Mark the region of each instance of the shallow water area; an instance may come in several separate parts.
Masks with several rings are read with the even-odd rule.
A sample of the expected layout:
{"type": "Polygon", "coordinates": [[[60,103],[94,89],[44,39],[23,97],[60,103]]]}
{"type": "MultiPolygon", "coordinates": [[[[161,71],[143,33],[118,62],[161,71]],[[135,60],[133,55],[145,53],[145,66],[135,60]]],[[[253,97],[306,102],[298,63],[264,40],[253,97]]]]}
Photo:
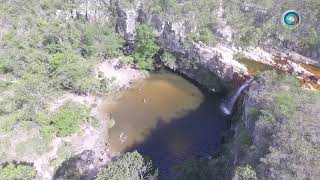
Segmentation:
{"type": "Polygon", "coordinates": [[[244,58],[240,58],[238,59],[237,60],[237,61],[246,66],[248,70],[248,72],[255,75],[259,73],[260,72],[266,71],[268,70],[272,70],[275,68],[270,65],[265,64],[261,62],[255,61],[250,59],[244,58]]]}

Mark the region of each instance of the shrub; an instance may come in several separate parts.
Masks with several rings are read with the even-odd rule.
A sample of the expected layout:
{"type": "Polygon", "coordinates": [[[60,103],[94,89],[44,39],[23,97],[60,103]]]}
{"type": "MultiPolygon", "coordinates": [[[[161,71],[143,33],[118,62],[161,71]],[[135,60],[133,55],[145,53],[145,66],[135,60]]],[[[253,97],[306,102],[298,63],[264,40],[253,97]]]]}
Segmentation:
{"type": "Polygon", "coordinates": [[[156,54],[160,48],[156,43],[155,34],[152,29],[152,28],[147,25],[143,24],[137,27],[136,38],[137,50],[133,55],[134,58],[136,63],[138,64],[141,69],[148,70],[153,70],[154,68],[154,62],[153,58],[156,54]]]}
{"type": "Polygon", "coordinates": [[[18,120],[22,117],[21,112],[17,112],[15,113],[11,113],[7,115],[4,115],[0,116],[0,131],[4,131],[7,132],[13,130],[14,126],[18,123],[18,120]]]}
{"type": "Polygon", "coordinates": [[[307,36],[302,37],[301,40],[300,40],[303,45],[306,49],[315,49],[319,47],[320,47],[320,33],[315,30],[317,29],[312,28],[307,32],[307,36]]]}
{"type": "Polygon", "coordinates": [[[36,171],[33,167],[25,165],[18,165],[13,163],[9,163],[9,164],[2,165],[0,169],[0,179],[9,180],[18,180],[16,179],[23,180],[30,180],[34,179],[36,175],[36,171]]]}
{"type": "Polygon", "coordinates": [[[86,60],[72,52],[65,52],[56,54],[49,59],[50,68],[51,72],[51,76],[55,84],[59,87],[64,89],[71,90],[77,93],[86,93],[94,91],[98,85],[98,81],[94,78],[93,73],[93,63],[87,60],[86,60]]]}
{"type": "MultiPolygon", "coordinates": [[[[90,118],[88,109],[83,106],[69,102],[62,107],[60,109],[57,113],[55,113],[51,119],[51,121],[53,125],[54,126],[58,136],[62,137],[69,136],[80,131],[80,123],[84,122],[90,118]]],[[[46,129],[46,131],[52,131],[51,127],[46,129]]]]}
{"type": "Polygon", "coordinates": [[[121,180],[119,179],[126,180],[138,180],[145,179],[150,175],[152,168],[152,163],[150,162],[146,162],[143,158],[139,153],[135,151],[136,152],[130,152],[125,154],[121,156],[115,161],[108,164],[106,168],[102,169],[98,174],[96,178],[96,180],[121,180]]]}
{"type": "Polygon", "coordinates": [[[282,113],[286,115],[291,112],[294,111],[294,101],[292,96],[285,94],[279,94],[275,96],[275,103],[277,104],[275,104],[279,109],[281,114],[282,113]]]}
{"type": "Polygon", "coordinates": [[[204,29],[202,29],[199,34],[200,35],[199,40],[206,44],[206,45],[210,46],[214,46],[218,43],[217,42],[214,35],[210,29],[206,28],[204,29]]]}
{"type": "Polygon", "coordinates": [[[120,60],[123,64],[128,65],[132,65],[134,62],[134,58],[130,56],[124,56],[120,58],[120,60]]]}
{"type": "Polygon", "coordinates": [[[120,35],[115,32],[108,27],[100,27],[100,35],[96,37],[96,41],[95,46],[97,50],[97,53],[109,57],[116,57],[122,55],[122,49],[124,42],[124,41],[120,36],[120,35]]]}
{"type": "Polygon", "coordinates": [[[176,58],[172,53],[164,52],[161,57],[161,60],[164,64],[165,65],[174,70],[177,68],[176,59],[176,58]]]}
{"type": "Polygon", "coordinates": [[[45,107],[46,103],[51,99],[51,97],[54,93],[53,94],[53,89],[51,87],[50,80],[45,77],[44,77],[40,75],[28,74],[22,78],[19,82],[15,84],[14,91],[15,96],[13,99],[16,105],[16,108],[24,110],[27,116],[24,119],[33,118],[35,114],[42,111],[45,107]]]}
{"type": "Polygon", "coordinates": [[[58,112],[58,113],[54,115],[53,120],[54,126],[56,127],[58,136],[63,137],[71,135],[79,131],[80,128],[79,125],[81,119],[80,114],[80,112],[78,111],[67,109],[65,109],[58,112]]]}
{"type": "Polygon", "coordinates": [[[234,175],[232,179],[233,180],[256,180],[257,178],[255,170],[249,165],[247,164],[248,165],[244,166],[237,167],[234,175]]]}
{"type": "Polygon", "coordinates": [[[99,92],[106,93],[110,92],[112,89],[112,84],[113,80],[111,79],[112,80],[104,78],[100,80],[99,83],[100,87],[99,88],[99,92]]]}

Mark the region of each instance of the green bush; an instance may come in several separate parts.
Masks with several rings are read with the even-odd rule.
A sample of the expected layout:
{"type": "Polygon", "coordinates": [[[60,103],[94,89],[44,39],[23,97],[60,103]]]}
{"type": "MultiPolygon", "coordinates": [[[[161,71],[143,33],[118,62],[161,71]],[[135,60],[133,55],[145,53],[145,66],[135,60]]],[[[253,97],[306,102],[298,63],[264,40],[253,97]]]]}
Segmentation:
{"type": "Polygon", "coordinates": [[[128,65],[132,65],[134,62],[134,58],[130,56],[124,56],[120,58],[120,60],[123,64],[128,65]]]}
{"type": "Polygon", "coordinates": [[[146,162],[143,158],[139,153],[135,151],[136,152],[129,152],[121,156],[115,161],[110,163],[97,174],[96,180],[138,180],[145,179],[149,176],[152,171],[152,166],[151,162],[146,162]]]}
{"type": "Polygon", "coordinates": [[[156,43],[155,34],[152,29],[152,28],[147,25],[143,24],[137,27],[136,34],[136,38],[137,50],[133,55],[134,61],[138,64],[141,69],[148,70],[153,70],[154,68],[154,62],[153,58],[157,53],[160,48],[156,43]]]}
{"type": "Polygon", "coordinates": [[[49,59],[50,69],[51,73],[51,77],[57,86],[64,89],[73,91],[77,93],[85,93],[92,92],[96,89],[98,85],[98,81],[94,78],[93,67],[93,63],[72,52],[65,52],[56,54],[49,59]]]}
{"type": "Polygon", "coordinates": [[[211,30],[207,28],[201,28],[195,32],[188,33],[188,34],[184,43],[185,46],[187,47],[191,46],[193,42],[195,42],[197,43],[201,41],[201,42],[206,44],[208,46],[214,46],[218,43],[217,42],[216,38],[211,30]]]}
{"type": "Polygon", "coordinates": [[[36,114],[44,109],[46,105],[50,100],[52,95],[54,95],[52,87],[49,79],[40,75],[28,74],[15,84],[14,88],[14,92],[15,96],[13,99],[16,105],[16,109],[20,109],[24,110],[27,116],[24,118],[27,119],[32,117],[36,114]]]}
{"type": "Polygon", "coordinates": [[[100,87],[99,85],[99,92],[106,93],[110,92],[112,89],[112,84],[113,80],[103,78],[103,80],[102,78],[99,82],[100,87]]]}
{"type": "Polygon", "coordinates": [[[174,70],[177,69],[176,58],[172,53],[164,52],[161,57],[161,62],[162,60],[163,64],[170,68],[174,70]]]}
{"type": "Polygon", "coordinates": [[[200,35],[199,40],[206,44],[206,45],[210,46],[214,46],[218,43],[217,42],[214,35],[210,29],[206,28],[204,29],[202,29],[199,34],[200,35]]]}
{"type": "Polygon", "coordinates": [[[320,47],[320,33],[315,30],[317,29],[312,28],[307,32],[307,36],[302,37],[301,40],[300,40],[303,45],[306,49],[315,49],[319,47],[320,47]]]}
{"type": "Polygon", "coordinates": [[[233,180],[256,180],[257,178],[255,170],[249,165],[247,164],[248,165],[244,166],[237,167],[234,175],[232,179],[233,180]]]}
{"type": "Polygon", "coordinates": [[[275,104],[279,109],[281,113],[288,115],[288,113],[292,112],[293,110],[294,112],[294,100],[292,96],[285,94],[279,94],[275,96],[275,103],[277,104],[275,104]]]}
{"type": "Polygon", "coordinates": [[[24,165],[17,165],[13,163],[9,163],[9,164],[2,165],[0,169],[0,179],[7,180],[18,180],[16,179],[23,180],[30,180],[34,179],[36,175],[36,171],[33,167],[24,165]]]}
{"type": "Polygon", "coordinates": [[[21,119],[23,117],[21,111],[17,111],[19,112],[12,113],[5,115],[0,116],[0,131],[8,132],[13,130],[16,124],[18,123],[19,119],[21,119]]]}
{"type": "Polygon", "coordinates": [[[53,117],[53,121],[54,125],[57,130],[57,135],[61,137],[63,137],[71,135],[79,131],[79,124],[81,119],[80,114],[80,112],[78,111],[66,109],[60,111],[53,117]]]}
{"type": "MultiPolygon", "coordinates": [[[[86,24],[82,24],[75,26],[81,28],[79,34],[75,34],[74,39],[73,37],[72,41],[77,42],[76,47],[84,57],[89,57],[95,55],[101,55],[109,57],[114,57],[118,56],[122,54],[121,48],[122,48],[124,42],[122,38],[117,34],[113,31],[112,31],[110,27],[106,26],[102,26],[94,23],[90,23],[86,24]]],[[[74,34],[73,31],[72,34],[74,34]]]]}
{"type": "MultiPolygon", "coordinates": [[[[85,107],[74,104],[72,104],[68,103],[62,107],[57,113],[55,113],[51,119],[51,121],[57,133],[57,136],[64,137],[72,135],[79,132],[81,123],[86,121],[90,118],[89,115],[89,111],[85,107]]],[[[43,130],[44,133],[53,131],[53,130],[50,126],[43,130]]]]}
{"type": "Polygon", "coordinates": [[[260,29],[262,28],[250,28],[252,29],[247,29],[249,30],[245,32],[244,35],[239,38],[239,42],[241,46],[245,47],[250,46],[257,46],[261,43],[263,36],[264,35],[262,30],[260,29]]]}

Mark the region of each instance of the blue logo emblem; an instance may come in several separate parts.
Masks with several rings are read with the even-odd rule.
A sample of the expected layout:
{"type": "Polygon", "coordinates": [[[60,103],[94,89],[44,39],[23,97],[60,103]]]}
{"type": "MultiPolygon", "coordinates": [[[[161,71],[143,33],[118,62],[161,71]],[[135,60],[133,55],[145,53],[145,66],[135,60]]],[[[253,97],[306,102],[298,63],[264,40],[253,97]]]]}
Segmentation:
{"type": "Polygon", "coordinates": [[[292,30],[297,28],[301,22],[301,18],[299,14],[296,11],[292,10],[288,10],[290,11],[286,11],[282,16],[282,24],[288,29],[292,30]]]}

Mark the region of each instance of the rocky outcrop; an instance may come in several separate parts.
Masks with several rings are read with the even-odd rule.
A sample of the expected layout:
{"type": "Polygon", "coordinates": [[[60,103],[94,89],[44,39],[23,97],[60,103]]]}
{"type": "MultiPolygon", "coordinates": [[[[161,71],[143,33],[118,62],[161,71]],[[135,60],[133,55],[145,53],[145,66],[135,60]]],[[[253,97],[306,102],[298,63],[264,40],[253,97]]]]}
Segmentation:
{"type": "MultiPolygon", "coordinates": [[[[281,69],[291,72],[302,73],[310,75],[303,67],[299,66],[299,63],[318,65],[320,64],[316,61],[293,52],[286,52],[270,48],[265,50],[260,48],[249,48],[243,49],[230,45],[219,44],[213,48],[200,43],[187,48],[184,46],[184,42],[187,32],[193,31],[195,30],[190,30],[189,19],[190,17],[173,22],[162,20],[159,16],[148,13],[147,10],[143,9],[143,5],[138,6],[132,6],[131,9],[123,9],[118,6],[119,15],[118,20],[123,23],[118,23],[118,28],[127,40],[132,41],[134,36],[134,27],[137,22],[147,23],[154,27],[158,36],[158,42],[164,50],[175,53],[179,57],[177,70],[182,73],[195,80],[212,88],[213,81],[208,81],[207,77],[215,77],[212,79],[220,78],[226,85],[233,80],[235,76],[248,75],[247,68],[236,61],[235,55],[239,54],[243,54],[245,57],[271,65],[277,66],[277,58],[286,59],[286,66],[281,65],[281,69]],[[136,17],[138,13],[138,19],[136,17]]],[[[219,27],[217,31],[223,34],[223,38],[227,38],[226,44],[230,44],[232,32],[230,28],[223,19],[223,10],[221,5],[218,14],[220,24],[226,29],[228,29],[228,33],[219,27]]]]}
{"type": "Polygon", "coordinates": [[[67,11],[57,10],[56,12],[56,16],[64,19],[77,18],[83,18],[89,21],[97,21],[103,23],[110,22],[112,18],[111,3],[107,0],[77,0],[76,2],[77,6],[73,9],[71,11],[67,11]]]}
{"type": "Polygon", "coordinates": [[[134,1],[131,5],[127,7],[119,1],[118,0],[115,4],[115,9],[117,18],[116,21],[116,28],[119,34],[120,33],[127,41],[131,41],[135,39],[134,38],[135,31],[139,13],[140,2],[138,1],[134,1]]]}
{"type": "Polygon", "coordinates": [[[171,22],[162,20],[156,15],[145,13],[142,8],[137,10],[137,6],[133,6],[129,9],[125,10],[117,6],[118,14],[118,19],[117,28],[119,31],[127,41],[132,41],[134,34],[134,28],[138,21],[140,22],[147,23],[153,26],[158,36],[158,41],[161,47],[165,50],[174,53],[178,56],[178,66],[177,70],[187,76],[207,86],[211,89],[219,89],[216,84],[217,80],[223,80],[223,82],[229,82],[233,80],[234,74],[248,74],[246,67],[245,67],[233,59],[233,55],[229,51],[224,49],[208,47],[203,44],[195,44],[189,48],[184,47],[183,42],[186,35],[186,26],[187,20],[182,20],[178,22],[171,22]],[[138,14],[138,18],[136,18],[137,12],[138,14]]]}
{"type": "MultiPolygon", "coordinates": [[[[129,2],[125,1],[106,1],[93,0],[86,2],[79,1],[80,5],[72,12],[72,16],[76,15],[80,15],[90,20],[108,21],[115,18],[117,31],[123,36],[126,41],[130,43],[134,42],[135,30],[138,23],[146,23],[153,26],[158,37],[158,41],[162,49],[174,53],[178,56],[178,67],[176,70],[197,81],[211,88],[218,88],[214,86],[217,77],[227,84],[233,81],[235,77],[244,76],[248,75],[247,68],[236,61],[235,55],[241,54],[245,57],[271,65],[277,66],[277,59],[284,59],[288,62],[284,69],[281,64],[282,69],[300,74],[304,72],[309,75],[305,69],[298,64],[302,63],[316,65],[320,65],[317,61],[306,57],[291,51],[286,51],[282,48],[278,49],[270,48],[270,46],[264,46],[264,49],[260,48],[249,48],[243,49],[236,47],[232,41],[232,34],[236,33],[227,23],[223,16],[224,12],[223,5],[223,1],[219,1],[219,8],[217,13],[218,21],[217,33],[221,35],[220,43],[215,47],[209,47],[201,43],[195,43],[189,47],[184,46],[184,42],[188,32],[195,32],[198,26],[192,23],[193,16],[189,14],[182,18],[173,22],[165,20],[158,15],[152,14],[144,5],[149,2],[142,0],[134,0],[129,2]]],[[[243,11],[254,11],[256,7],[244,7],[243,11]]]]}

